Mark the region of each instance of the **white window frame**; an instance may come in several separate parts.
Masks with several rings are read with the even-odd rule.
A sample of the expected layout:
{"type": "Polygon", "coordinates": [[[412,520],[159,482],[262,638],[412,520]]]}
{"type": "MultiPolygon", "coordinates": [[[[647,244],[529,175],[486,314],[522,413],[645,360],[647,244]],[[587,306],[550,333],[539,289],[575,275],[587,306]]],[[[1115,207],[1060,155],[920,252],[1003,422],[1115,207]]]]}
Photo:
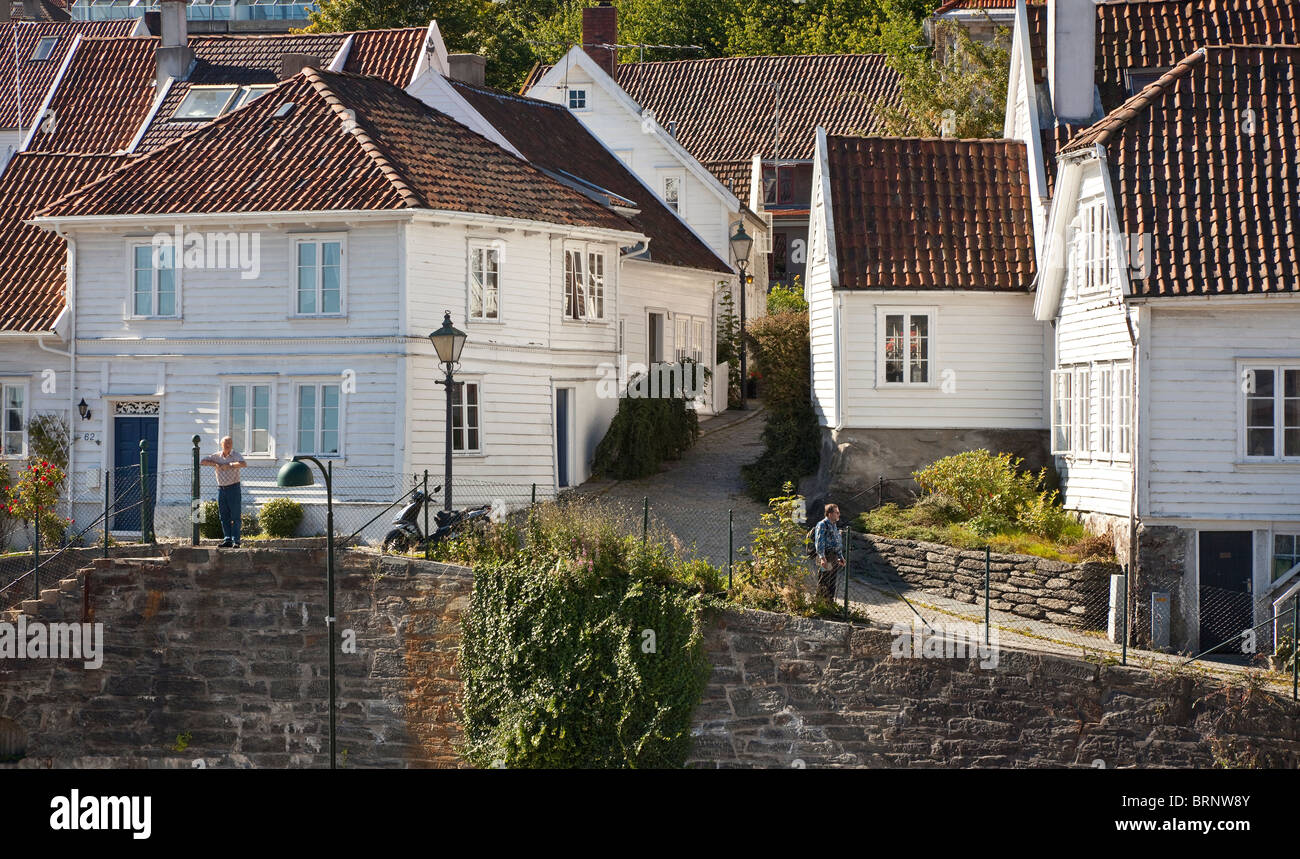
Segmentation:
{"type": "Polygon", "coordinates": [[[1269,567],[1268,574],[1270,583],[1278,581],[1283,574],[1300,559],[1300,527],[1290,526],[1294,530],[1272,531],[1269,535],[1269,567]],[[1293,542],[1292,553],[1277,553],[1277,541],[1278,537],[1290,538],[1293,542]],[[1277,561],[1279,557],[1291,558],[1291,564],[1277,573],[1277,561]]]}
{"type": "Polygon", "coordinates": [[[1092,431],[1094,424],[1094,417],[1092,411],[1091,367],[1087,364],[1074,367],[1073,393],[1074,397],[1073,413],[1076,418],[1074,425],[1075,433],[1072,442],[1073,453],[1081,457],[1088,457],[1092,451],[1092,431]]]}
{"type": "Polygon", "coordinates": [[[1094,450],[1096,456],[1103,459],[1111,459],[1114,454],[1115,423],[1116,419],[1115,400],[1114,365],[1110,363],[1096,364],[1091,371],[1094,377],[1095,404],[1090,410],[1095,416],[1096,424],[1094,450]]]}
{"type": "Polygon", "coordinates": [[[8,377],[0,378],[0,460],[20,460],[28,457],[30,444],[29,425],[31,412],[30,391],[30,384],[28,379],[8,377]],[[23,410],[22,419],[22,444],[20,453],[4,453],[4,435],[8,433],[7,427],[8,395],[10,387],[21,389],[23,410]]]}
{"type": "Polygon", "coordinates": [[[877,306],[876,336],[876,384],[878,388],[899,389],[927,389],[937,387],[938,381],[936,369],[938,365],[937,348],[938,338],[937,323],[938,307],[894,306],[877,306]],[[905,334],[903,380],[898,382],[886,382],[886,329],[888,316],[903,316],[903,330],[905,334]],[[927,317],[927,329],[928,347],[926,360],[927,376],[925,381],[916,382],[910,381],[912,368],[910,342],[911,318],[919,316],[927,317]]]}
{"type": "Polygon", "coordinates": [[[477,424],[478,444],[476,448],[456,449],[455,444],[455,433],[453,429],[453,456],[458,457],[484,456],[483,411],[483,386],[479,377],[457,379],[457,383],[461,385],[462,396],[459,403],[453,403],[453,413],[460,412],[462,431],[467,443],[469,426],[468,419],[468,410],[469,406],[464,395],[466,385],[472,385],[476,391],[477,424]]]}
{"type": "Polygon", "coordinates": [[[43,36],[38,41],[30,57],[30,61],[35,62],[40,62],[47,61],[51,58],[58,43],[59,37],[55,36],[43,36]],[[48,49],[42,53],[42,49],[46,44],[50,45],[48,49]]]}
{"type": "MultiPolygon", "coordinates": [[[[265,386],[268,390],[268,403],[267,426],[268,450],[259,452],[248,449],[249,441],[246,437],[244,447],[236,445],[236,449],[248,459],[276,459],[276,381],[274,376],[236,376],[227,375],[219,377],[221,381],[220,405],[221,411],[219,424],[222,437],[234,434],[230,419],[231,399],[231,387],[246,387],[245,415],[246,427],[251,425],[253,407],[251,393],[252,387],[265,386]]],[[[297,405],[295,392],[295,415],[297,405]]]]}
{"type": "Polygon", "coordinates": [[[1113,447],[1112,461],[1125,462],[1131,460],[1134,444],[1133,428],[1136,398],[1134,395],[1133,384],[1134,377],[1132,364],[1128,361],[1115,361],[1112,366],[1112,377],[1114,381],[1114,428],[1112,434],[1113,447]]]}
{"type": "Polygon", "coordinates": [[[302,377],[294,379],[291,386],[292,396],[290,407],[292,411],[292,447],[294,455],[302,454],[315,456],[324,459],[343,459],[346,455],[347,397],[343,394],[341,374],[327,377],[302,377]],[[320,448],[321,417],[320,410],[323,399],[320,394],[321,386],[332,385],[339,388],[338,453],[322,453],[317,450],[299,450],[300,424],[299,390],[308,387],[317,388],[316,421],[314,448],[320,448]]]}
{"type": "Polygon", "coordinates": [[[1280,464],[1300,464],[1300,453],[1285,456],[1285,402],[1285,372],[1300,372],[1300,359],[1238,359],[1235,383],[1237,388],[1237,412],[1238,460],[1243,463],[1280,464]],[[1274,372],[1273,413],[1273,455],[1249,455],[1247,423],[1249,419],[1248,400],[1253,394],[1248,391],[1250,378],[1246,372],[1266,370],[1274,372]]]}
{"type": "Polygon", "coordinates": [[[314,233],[291,236],[290,241],[289,269],[290,273],[290,317],[302,319],[335,319],[347,317],[348,311],[348,250],[346,233],[314,233]],[[323,305],[323,278],[322,245],[336,241],[340,246],[339,311],[327,313],[320,310],[323,305]],[[317,244],[316,269],[316,291],[315,296],[317,312],[300,312],[299,307],[299,247],[306,243],[317,244]]]}
{"type": "Polygon", "coordinates": [[[665,206],[680,217],[685,219],[686,213],[686,183],[684,171],[666,171],[661,173],[660,186],[660,194],[665,206]],[[669,182],[675,182],[677,190],[677,200],[675,205],[669,200],[669,182]]]}
{"type": "Polygon", "coordinates": [[[502,322],[503,308],[501,297],[501,280],[504,255],[501,242],[493,240],[479,239],[470,241],[467,253],[467,294],[466,319],[472,322],[498,324],[502,322]],[[486,283],[484,287],[483,306],[479,308],[480,312],[476,315],[474,306],[475,256],[481,250],[484,254],[485,267],[488,253],[496,256],[496,283],[494,288],[496,309],[496,317],[486,316],[487,305],[486,296],[486,283]]]}
{"type": "Polygon", "coordinates": [[[607,322],[611,317],[608,311],[611,295],[609,256],[604,245],[593,243],[565,243],[562,257],[562,282],[563,295],[561,305],[563,321],[576,323],[607,322]],[[569,280],[571,254],[578,254],[581,261],[581,270],[578,274],[577,288],[580,292],[583,300],[583,313],[575,316],[571,311],[569,280]],[[598,284],[591,272],[592,257],[600,257],[602,272],[598,284]],[[593,313],[597,291],[600,296],[600,314],[593,313]]]}
{"type": "Polygon", "coordinates": [[[1071,226],[1072,236],[1069,251],[1069,274],[1072,284],[1071,294],[1077,297],[1086,297],[1109,292],[1112,284],[1114,256],[1109,213],[1104,196],[1095,196],[1080,202],[1071,226]]]}
{"type": "Polygon", "coordinates": [[[161,246],[170,249],[172,256],[172,265],[174,292],[174,314],[158,314],[159,296],[159,269],[156,264],[158,248],[150,241],[132,240],[127,242],[126,262],[128,289],[126,318],[137,320],[159,319],[170,320],[182,318],[183,248],[177,246],[173,243],[161,246]],[[136,314],[135,293],[135,255],[138,248],[149,248],[152,271],[151,296],[151,308],[153,312],[149,314],[136,314]]]}
{"type": "Polygon", "coordinates": [[[591,109],[590,88],[582,87],[583,88],[573,87],[566,90],[565,104],[570,111],[577,112],[589,111],[591,109]],[[575,105],[575,101],[580,103],[575,105]]]}
{"type": "Polygon", "coordinates": [[[1074,437],[1073,420],[1073,383],[1074,375],[1071,367],[1053,369],[1051,374],[1052,400],[1051,453],[1058,455],[1067,456],[1071,454],[1071,445],[1074,437]]]}
{"type": "Polygon", "coordinates": [[[183,122],[207,122],[224,115],[232,110],[232,105],[236,104],[243,96],[243,88],[233,84],[219,84],[199,85],[195,84],[189,87],[181,101],[168,119],[172,121],[183,122]],[[227,90],[231,92],[219,111],[215,115],[193,116],[180,116],[181,110],[188,102],[193,94],[208,91],[227,90]]]}

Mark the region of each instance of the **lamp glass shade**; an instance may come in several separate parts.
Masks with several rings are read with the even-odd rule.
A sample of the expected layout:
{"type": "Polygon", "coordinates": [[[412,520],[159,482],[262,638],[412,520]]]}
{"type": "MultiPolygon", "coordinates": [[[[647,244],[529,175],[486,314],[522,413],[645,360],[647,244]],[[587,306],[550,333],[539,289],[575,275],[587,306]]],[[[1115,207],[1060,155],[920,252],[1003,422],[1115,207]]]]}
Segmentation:
{"type": "Polygon", "coordinates": [[[83,419],[87,418],[89,411],[86,401],[82,398],[78,405],[78,410],[79,414],[83,419]]]}
{"type": "Polygon", "coordinates": [[[446,313],[444,318],[443,325],[429,336],[441,362],[445,364],[453,364],[458,363],[467,336],[464,332],[457,329],[451,323],[450,314],[446,313]]]}
{"type": "Polygon", "coordinates": [[[738,261],[748,261],[753,243],[753,238],[745,231],[743,223],[737,223],[737,230],[730,238],[730,244],[734,258],[738,261]]]}
{"type": "Polygon", "coordinates": [[[314,478],[311,470],[307,463],[299,461],[289,461],[282,466],[278,473],[276,482],[278,487],[299,487],[310,486],[314,484],[314,478]]]}

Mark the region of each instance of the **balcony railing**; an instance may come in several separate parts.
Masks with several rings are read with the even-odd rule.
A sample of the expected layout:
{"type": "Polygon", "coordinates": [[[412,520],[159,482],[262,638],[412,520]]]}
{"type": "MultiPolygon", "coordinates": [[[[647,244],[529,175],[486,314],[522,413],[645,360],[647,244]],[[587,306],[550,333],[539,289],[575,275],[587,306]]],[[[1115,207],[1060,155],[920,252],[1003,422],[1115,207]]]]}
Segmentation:
{"type": "MultiPolygon", "coordinates": [[[[216,0],[210,3],[190,3],[187,9],[187,19],[193,21],[307,21],[310,12],[316,9],[315,2],[241,2],[216,0]]],[[[94,21],[117,20],[140,18],[148,11],[158,11],[157,3],[139,2],[135,0],[92,0],[92,2],[77,2],[70,8],[73,19],[79,21],[94,21]]]]}

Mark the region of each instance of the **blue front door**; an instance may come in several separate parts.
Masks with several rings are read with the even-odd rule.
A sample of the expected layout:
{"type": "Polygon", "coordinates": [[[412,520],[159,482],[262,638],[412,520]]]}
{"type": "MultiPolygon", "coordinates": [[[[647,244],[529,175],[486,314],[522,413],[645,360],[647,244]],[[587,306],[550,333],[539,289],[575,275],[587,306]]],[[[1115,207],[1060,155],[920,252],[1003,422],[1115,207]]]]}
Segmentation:
{"type": "Polygon", "coordinates": [[[563,388],[556,388],[556,441],[557,463],[557,487],[564,488],[570,485],[569,467],[570,433],[569,418],[571,389],[563,388]]]}
{"type": "Polygon", "coordinates": [[[149,481],[145,489],[151,502],[155,491],[158,453],[158,417],[115,417],[114,429],[113,507],[114,511],[112,529],[119,531],[139,531],[141,526],[141,509],[142,495],[140,481],[140,441],[147,441],[149,481]]]}

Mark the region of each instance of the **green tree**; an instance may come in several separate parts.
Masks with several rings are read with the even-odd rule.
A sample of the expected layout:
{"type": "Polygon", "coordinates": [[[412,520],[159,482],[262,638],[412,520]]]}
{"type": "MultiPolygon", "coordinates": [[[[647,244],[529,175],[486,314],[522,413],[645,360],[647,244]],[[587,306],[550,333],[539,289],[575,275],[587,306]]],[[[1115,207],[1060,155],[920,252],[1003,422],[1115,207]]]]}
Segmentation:
{"type": "Polygon", "coordinates": [[[1009,71],[1009,34],[1003,27],[991,43],[974,41],[963,27],[948,21],[935,22],[933,46],[924,49],[921,25],[903,13],[893,9],[882,30],[883,51],[888,55],[888,64],[901,75],[901,106],[879,105],[877,111],[887,134],[902,136],[981,138],[1002,136],[1009,71]]]}

